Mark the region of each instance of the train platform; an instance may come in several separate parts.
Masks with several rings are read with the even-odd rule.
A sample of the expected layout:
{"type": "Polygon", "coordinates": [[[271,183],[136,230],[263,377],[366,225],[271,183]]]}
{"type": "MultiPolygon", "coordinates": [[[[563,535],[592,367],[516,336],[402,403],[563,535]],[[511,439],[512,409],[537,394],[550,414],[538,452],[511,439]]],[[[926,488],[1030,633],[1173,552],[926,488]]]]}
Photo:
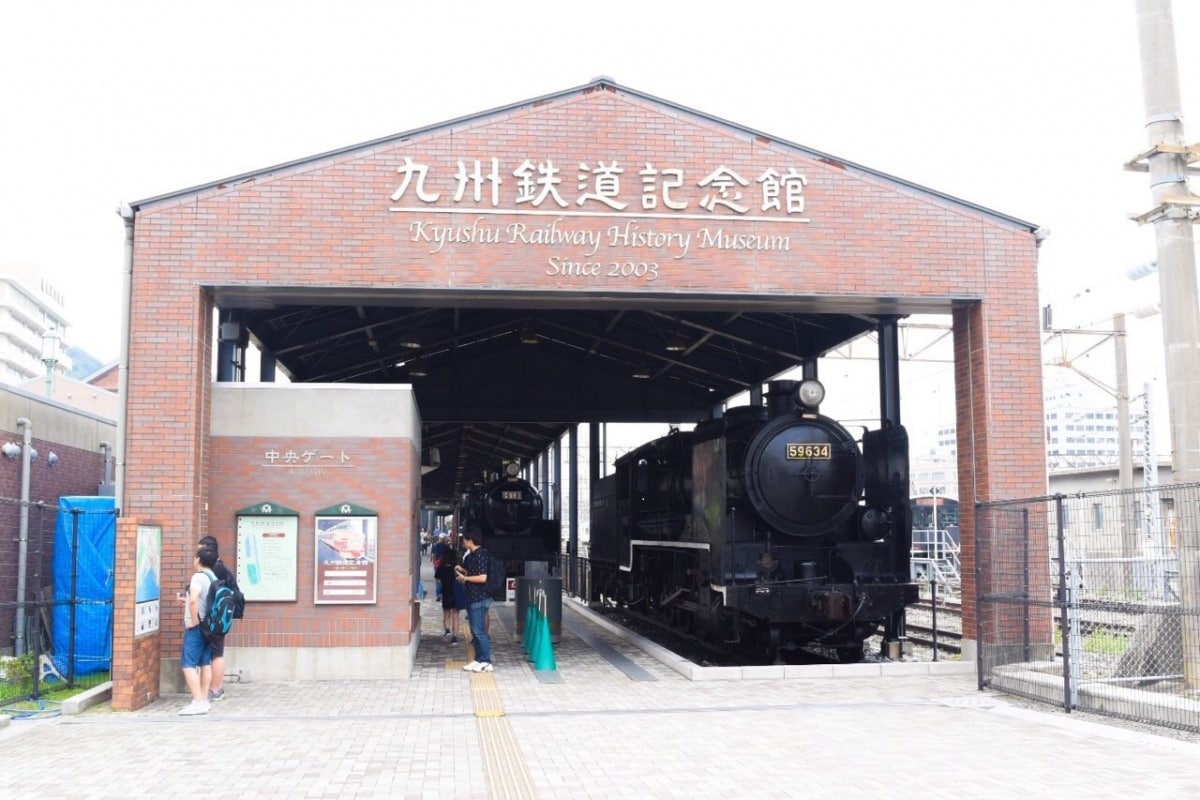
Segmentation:
{"type": "Polygon", "coordinates": [[[180,717],[184,695],[165,696],[137,712],[112,712],[105,703],[74,716],[12,721],[0,734],[6,768],[0,772],[0,796],[8,798],[339,798],[688,798],[1061,798],[1184,797],[1200,791],[1200,745],[1060,712],[1025,708],[1002,695],[979,691],[968,669],[876,670],[839,666],[824,673],[684,675],[564,603],[562,640],[554,647],[556,670],[534,670],[515,634],[513,605],[497,605],[492,624],[496,672],[466,674],[467,646],[443,639],[440,608],[431,590],[422,603],[422,639],[411,679],[387,681],[228,682],[225,696],[206,717],[180,717]]]}

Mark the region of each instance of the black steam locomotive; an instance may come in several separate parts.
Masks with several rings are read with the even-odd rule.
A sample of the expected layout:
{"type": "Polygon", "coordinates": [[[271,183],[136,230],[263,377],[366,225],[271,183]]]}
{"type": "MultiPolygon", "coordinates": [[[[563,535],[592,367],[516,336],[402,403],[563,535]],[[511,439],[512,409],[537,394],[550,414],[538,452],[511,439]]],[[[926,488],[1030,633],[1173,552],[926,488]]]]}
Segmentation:
{"type": "MultiPolygon", "coordinates": [[[[461,512],[463,526],[477,526],[484,535],[484,543],[491,555],[507,562],[543,561],[556,563],[561,541],[561,527],[559,521],[545,518],[545,509],[541,495],[528,481],[520,477],[520,468],[516,462],[506,462],[498,472],[489,473],[483,481],[472,486],[462,497],[461,512]]],[[[514,563],[509,566],[509,574],[520,574],[520,567],[514,563]]]]}
{"type": "Polygon", "coordinates": [[[772,663],[801,648],[824,647],[843,661],[862,660],[865,640],[881,630],[890,642],[903,637],[904,608],[918,598],[909,567],[911,530],[907,433],[897,424],[863,434],[862,449],[841,424],[817,413],[825,391],[817,380],[771,382],[765,405],[733,408],[724,416],[650,442],[616,460],[614,473],[602,479],[592,494],[591,536],[592,600],[613,603],[668,620],[673,627],[731,647],[748,660],[772,663]]]}

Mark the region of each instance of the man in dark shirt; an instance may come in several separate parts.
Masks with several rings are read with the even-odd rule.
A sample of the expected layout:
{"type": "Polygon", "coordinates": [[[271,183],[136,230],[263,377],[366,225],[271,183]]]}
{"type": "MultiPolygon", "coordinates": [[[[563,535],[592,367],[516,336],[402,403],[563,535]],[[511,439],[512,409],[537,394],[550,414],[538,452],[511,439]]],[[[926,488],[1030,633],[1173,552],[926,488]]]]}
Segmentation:
{"type": "Polygon", "coordinates": [[[468,672],[493,672],[490,636],[487,631],[487,618],[492,600],[486,589],[487,574],[492,556],[482,545],[483,539],[482,532],[477,528],[468,528],[462,537],[467,551],[462,564],[456,567],[457,580],[465,585],[468,618],[474,649],[474,660],[463,667],[468,672]]]}

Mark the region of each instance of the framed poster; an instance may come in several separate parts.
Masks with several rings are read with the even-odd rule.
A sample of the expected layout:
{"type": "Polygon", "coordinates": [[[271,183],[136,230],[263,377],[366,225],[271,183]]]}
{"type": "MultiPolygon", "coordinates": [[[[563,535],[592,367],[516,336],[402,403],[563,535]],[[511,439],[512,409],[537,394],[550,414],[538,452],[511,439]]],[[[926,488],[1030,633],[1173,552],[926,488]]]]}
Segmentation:
{"type": "MultiPolygon", "coordinates": [[[[161,578],[162,530],[160,526],[146,525],[139,525],[137,529],[136,557],[137,569],[135,585],[135,637],[155,632],[160,629],[161,605],[161,578]]],[[[180,609],[180,618],[182,621],[182,609],[180,609]]]]}
{"type": "Polygon", "coordinates": [[[314,604],[372,604],[376,602],[378,537],[378,516],[372,511],[346,502],[315,512],[314,604]]]}
{"type": "Polygon", "coordinates": [[[237,511],[237,545],[236,578],[247,602],[264,601],[297,601],[298,557],[298,512],[269,501],[237,511]]]}

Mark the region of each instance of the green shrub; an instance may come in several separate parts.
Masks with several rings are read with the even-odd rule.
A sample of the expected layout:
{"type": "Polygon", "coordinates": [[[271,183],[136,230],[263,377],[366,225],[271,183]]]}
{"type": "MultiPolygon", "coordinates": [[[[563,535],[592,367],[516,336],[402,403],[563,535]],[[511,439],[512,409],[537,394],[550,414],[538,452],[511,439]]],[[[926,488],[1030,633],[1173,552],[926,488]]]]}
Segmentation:
{"type": "Polygon", "coordinates": [[[1096,629],[1084,642],[1083,646],[1084,652],[1106,655],[1122,655],[1129,646],[1129,639],[1127,634],[1112,631],[1102,626],[1096,629]]]}

